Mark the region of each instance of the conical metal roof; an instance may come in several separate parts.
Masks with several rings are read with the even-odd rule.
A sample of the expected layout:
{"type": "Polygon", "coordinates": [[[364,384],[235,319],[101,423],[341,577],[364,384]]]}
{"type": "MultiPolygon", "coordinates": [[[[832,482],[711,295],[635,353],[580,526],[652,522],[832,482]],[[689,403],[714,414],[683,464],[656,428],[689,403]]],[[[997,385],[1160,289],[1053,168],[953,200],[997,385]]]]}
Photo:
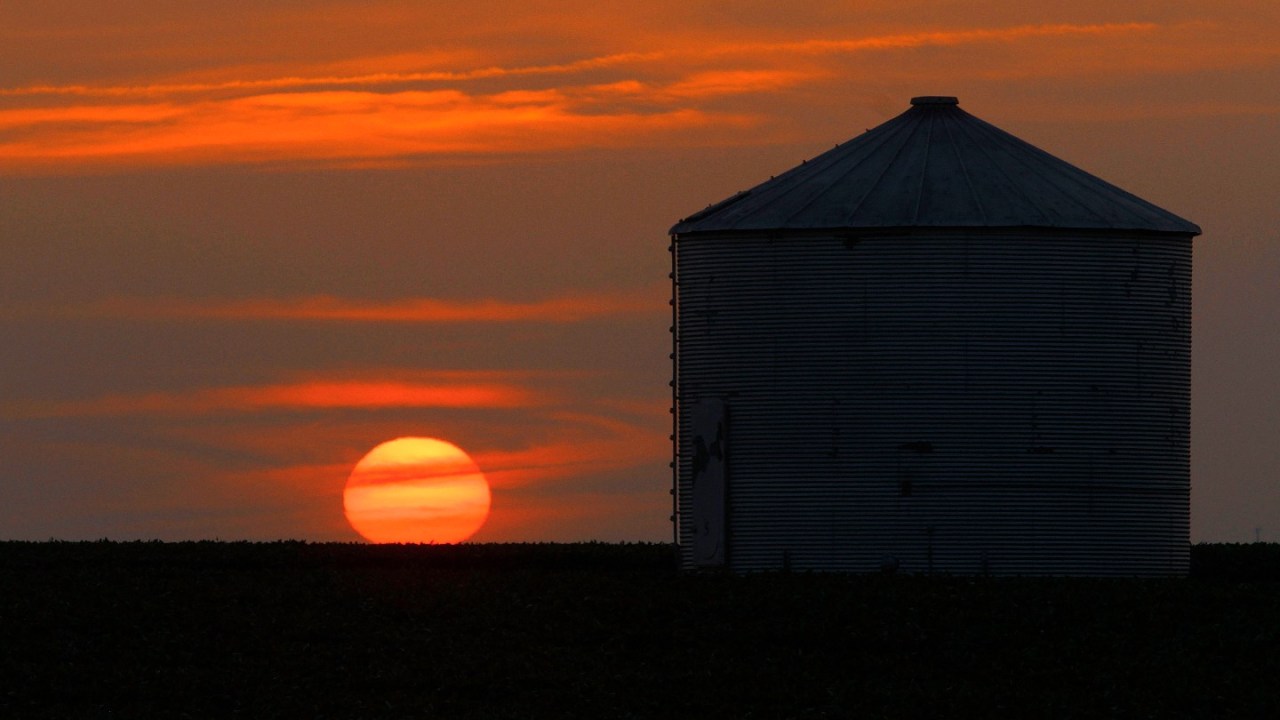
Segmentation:
{"type": "Polygon", "coordinates": [[[1039,228],[1131,231],[1198,235],[1201,228],[1045,152],[960,109],[955,97],[916,97],[906,112],[827,152],[757,186],[714,205],[679,222],[670,231],[675,234],[706,232],[880,228],[1039,228]]]}

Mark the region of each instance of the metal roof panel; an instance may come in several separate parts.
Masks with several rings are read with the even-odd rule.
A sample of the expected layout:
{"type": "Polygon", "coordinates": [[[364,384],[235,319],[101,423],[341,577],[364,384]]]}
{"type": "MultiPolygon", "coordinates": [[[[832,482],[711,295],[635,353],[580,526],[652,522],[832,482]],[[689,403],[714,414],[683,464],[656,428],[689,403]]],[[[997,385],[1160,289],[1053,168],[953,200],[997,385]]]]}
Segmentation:
{"type": "Polygon", "coordinates": [[[922,227],[926,228],[1008,227],[1137,231],[1198,235],[1200,227],[1084,171],[960,109],[955,97],[915,97],[908,111],[784,173],[680,221],[670,231],[675,234],[704,232],[922,227]]]}

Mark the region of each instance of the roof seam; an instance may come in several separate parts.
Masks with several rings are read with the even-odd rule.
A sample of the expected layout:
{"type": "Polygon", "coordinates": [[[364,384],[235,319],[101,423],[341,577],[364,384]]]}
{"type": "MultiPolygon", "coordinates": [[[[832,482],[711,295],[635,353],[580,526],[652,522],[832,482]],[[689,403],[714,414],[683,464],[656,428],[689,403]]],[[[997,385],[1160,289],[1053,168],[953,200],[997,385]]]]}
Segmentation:
{"type": "Polygon", "coordinates": [[[925,117],[920,122],[925,128],[924,151],[921,163],[919,181],[916,188],[916,195],[912,213],[912,225],[918,224],[920,207],[928,174],[930,153],[932,149],[932,136],[935,117],[935,113],[926,113],[925,117]]]}
{"type": "MultiPolygon", "coordinates": [[[[1029,208],[1047,224],[1051,224],[1051,219],[1045,215],[1043,211],[1024,191],[1020,183],[1008,173],[1004,167],[994,159],[989,151],[978,141],[971,144],[987,159],[991,167],[1005,179],[1012,190],[1023,199],[1029,208]]],[[[963,133],[973,140],[973,133],[969,126],[961,126],[963,133]]],[[[977,117],[964,113],[966,117],[976,121],[981,122],[977,117]]],[[[957,112],[965,112],[957,107],[957,112]]],[[[983,129],[984,123],[977,128],[983,129]]]]}
{"type": "MultiPolygon", "coordinates": [[[[851,220],[866,201],[869,196],[879,188],[880,182],[901,154],[907,143],[903,142],[895,151],[889,162],[885,163],[878,174],[869,184],[869,189],[858,202],[852,207],[847,216],[851,220]]],[[[908,141],[918,130],[919,120],[912,127],[911,131],[908,135],[908,141]]],[[[906,112],[903,116],[913,112],[923,112],[914,107],[913,109],[906,112]]]]}
{"type": "Polygon", "coordinates": [[[1098,196],[1106,197],[1109,205],[1123,208],[1138,221],[1145,220],[1150,223],[1150,215],[1169,215],[1169,213],[1149,202],[1033,145],[1028,143],[1028,147],[1035,152],[1030,154],[1047,165],[1060,167],[1063,172],[1058,173],[1078,188],[1098,196]],[[1105,195],[1099,190],[1107,190],[1105,195]]]}
{"type": "MultiPolygon", "coordinates": [[[[845,185],[844,180],[861,167],[869,159],[875,155],[875,151],[889,144],[890,140],[897,137],[905,129],[909,129],[912,125],[900,116],[882,124],[871,132],[883,129],[884,133],[876,133],[884,136],[874,145],[869,146],[861,159],[850,164],[850,167],[833,180],[827,188],[828,192],[845,185]]],[[[819,192],[793,212],[787,217],[786,224],[812,206],[827,194],[824,192],[819,192]]],[[[854,210],[850,211],[849,216],[855,213],[862,200],[872,191],[869,187],[863,194],[854,210]]],[[[859,149],[854,147],[850,151],[859,149]]]]}
{"type": "MultiPolygon", "coordinates": [[[[1037,168],[1029,159],[1034,158],[1052,169],[1060,169],[1060,164],[1071,168],[1068,163],[1050,155],[1054,163],[1045,163],[1043,158],[1037,157],[1036,152],[1048,155],[1031,144],[1021,140],[983,121],[979,120],[1000,143],[1024,152],[1009,153],[1010,158],[1031,172],[1037,178],[1057,191],[1064,198],[1097,220],[1101,226],[1111,224],[1106,216],[1098,212],[1096,207],[1092,207],[1066,186],[1054,175],[1062,175],[1062,172],[1044,172],[1044,167],[1037,168]],[[1027,148],[1036,151],[1028,158],[1027,148]]],[[[1081,187],[1076,183],[1076,191],[1081,187]]]]}
{"type": "Polygon", "coordinates": [[[953,151],[970,196],[978,209],[982,221],[985,225],[990,222],[985,206],[970,175],[968,166],[952,131],[950,119],[948,115],[948,122],[944,122],[943,126],[951,143],[953,151]]]}

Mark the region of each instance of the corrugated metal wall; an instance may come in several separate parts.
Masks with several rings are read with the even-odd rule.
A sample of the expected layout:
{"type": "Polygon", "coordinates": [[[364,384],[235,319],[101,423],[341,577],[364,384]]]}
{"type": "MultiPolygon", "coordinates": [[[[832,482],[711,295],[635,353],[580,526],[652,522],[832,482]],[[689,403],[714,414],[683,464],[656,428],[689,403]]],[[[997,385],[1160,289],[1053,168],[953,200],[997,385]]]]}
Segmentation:
{"type": "Polygon", "coordinates": [[[874,571],[890,560],[906,572],[1097,575],[1184,575],[1188,564],[1191,241],[1189,237],[992,230],[850,237],[692,234],[675,238],[676,523],[686,566],[692,567],[692,416],[700,399],[723,400],[726,414],[726,564],[735,571],[778,568],[874,571]]]}

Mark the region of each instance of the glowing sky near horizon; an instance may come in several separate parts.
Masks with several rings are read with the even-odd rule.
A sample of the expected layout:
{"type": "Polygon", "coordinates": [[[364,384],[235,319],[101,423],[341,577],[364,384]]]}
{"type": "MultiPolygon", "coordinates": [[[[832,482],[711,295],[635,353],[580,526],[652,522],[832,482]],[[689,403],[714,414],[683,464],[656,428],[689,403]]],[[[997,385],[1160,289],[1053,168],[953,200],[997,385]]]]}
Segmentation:
{"type": "Polygon", "coordinates": [[[669,538],[667,228],[680,217],[776,174],[905,110],[912,95],[957,94],[964,109],[1203,226],[1194,251],[1193,540],[1280,540],[1280,376],[1271,368],[1280,351],[1280,55],[1280,8],[1264,1],[1039,4],[916,2],[580,2],[269,0],[244,6],[167,0],[56,1],[0,5],[0,330],[0,538],[358,539],[342,517],[343,482],[365,450],[396,436],[442,437],[468,449],[493,487],[492,515],[473,540],[660,540],[669,538]]]}

